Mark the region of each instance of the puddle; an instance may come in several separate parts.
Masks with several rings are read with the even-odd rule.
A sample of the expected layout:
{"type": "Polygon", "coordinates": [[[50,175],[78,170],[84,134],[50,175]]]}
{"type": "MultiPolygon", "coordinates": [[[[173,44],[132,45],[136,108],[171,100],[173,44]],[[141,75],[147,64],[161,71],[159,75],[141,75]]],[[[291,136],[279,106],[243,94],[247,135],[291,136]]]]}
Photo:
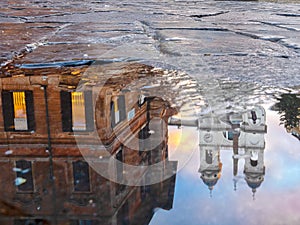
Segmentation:
{"type": "Polygon", "coordinates": [[[294,210],[288,204],[295,204],[293,198],[296,194],[299,158],[299,91],[273,89],[252,84],[228,80],[196,80],[183,71],[160,68],[133,62],[105,62],[76,61],[23,65],[19,67],[19,75],[1,79],[2,109],[3,113],[2,128],[1,168],[5,171],[2,175],[1,189],[7,193],[1,199],[1,224],[109,224],[113,222],[135,224],[168,224],[221,224],[236,224],[248,216],[255,223],[274,221],[274,211],[284,211],[284,219],[293,223],[289,216],[294,210]],[[40,71],[47,71],[47,75],[41,75],[40,71]],[[272,199],[273,205],[267,204],[272,199]],[[189,212],[189,217],[182,216],[189,212]]]}
{"type": "Polygon", "coordinates": [[[295,1],[182,1],[164,2],[150,1],[146,4],[142,1],[87,1],[82,3],[51,1],[36,1],[29,5],[20,0],[12,7],[5,0],[0,15],[1,33],[4,38],[1,45],[0,96],[0,180],[0,225],[138,225],[147,224],[151,225],[262,224],[278,225],[283,224],[298,225],[300,220],[299,212],[300,130],[299,23],[299,7],[295,1]]]}

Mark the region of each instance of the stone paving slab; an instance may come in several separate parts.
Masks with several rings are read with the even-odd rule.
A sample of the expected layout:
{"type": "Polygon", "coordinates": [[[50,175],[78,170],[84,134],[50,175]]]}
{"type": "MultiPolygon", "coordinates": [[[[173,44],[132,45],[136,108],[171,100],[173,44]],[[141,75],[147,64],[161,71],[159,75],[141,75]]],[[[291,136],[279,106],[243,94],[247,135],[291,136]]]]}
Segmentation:
{"type": "Polygon", "coordinates": [[[300,4],[260,2],[225,1],[175,1],[171,4],[167,1],[124,1],[73,1],[67,0],[62,2],[57,0],[33,1],[17,0],[19,1],[2,1],[0,9],[0,32],[2,41],[0,45],[0,61],[4,70],[7,64],[39,63],[44,62],[65,61],[83,59],[100,59],[104,57],[115,60],[127,59],[145,61],[157,61],[174,66],[195,76],[209,75],[213,77],[220,76],[257,81],[269,84],[276,84],[284,76],[288,81],[283,83],[288,85],[300,82],[299,73],[299,48],[300,4]],[[260,78],[254,80],[253,74],[260,78]]]}

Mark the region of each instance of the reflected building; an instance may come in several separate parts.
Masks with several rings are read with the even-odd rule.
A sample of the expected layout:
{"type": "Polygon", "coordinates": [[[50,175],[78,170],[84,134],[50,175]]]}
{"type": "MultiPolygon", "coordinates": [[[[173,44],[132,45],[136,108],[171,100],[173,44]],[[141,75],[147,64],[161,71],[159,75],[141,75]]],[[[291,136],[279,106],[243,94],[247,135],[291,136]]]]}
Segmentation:
{"type": "Polygon", "coordinates": [[[128,84],[145,76],[160,76],[160,71],[151,72],[151,67],[139,64],[98,65],[97,74],[88,71],[91,61],[53,66],[24,65],[1,79],[0,155],[1,179],[0,189],[2,193],[0,200],[0,223],[6,225],[57,224],[61,225],[148,224],[153,216],[155,208],[172,209],[177,161],[168,161],[168,132],[166,120],[177,111],[166,101],[154,96],[143,96],[138,92],[123,88],[128,84]],[[160,162],[164,165],[157,172],[163,179],[167,173],[172,175],[154,184],[150,184],[146,181],[151,174],[147,174],[146,166],[160,162]],[[131,176],[124,165],[144,166],[145,170],[138,170],[133,173],[135,186],[126,186],[132,183],[131,176]],[[110,168],[115,167],[109,178],[101,176],[96,169],[110,168]],[[111,158],[120,163],[111,164],[111,158]]]}
{"type": "Polygon", "coordinates": [[[265,146],[264,135],[266,131],[265,110],[261,106],[257,106],[250,110],[240,113],[228,113],[217,115],[213,113],[200,117],[198,122],[200,147],[200,165],[199,172],[204,183],[208,186],[209,190],[212,190],[217,183],[221,176],[222,168],[222,164],[220,158],[221,151],[226,150],[233,150],[233,163],[234,189],[236,189],[236,182],[238,178],[238,160],[245,159],[243,174],[245,180],[254,194],[264,179],[265,172],[264,159],[264,150],[265,146]]]}

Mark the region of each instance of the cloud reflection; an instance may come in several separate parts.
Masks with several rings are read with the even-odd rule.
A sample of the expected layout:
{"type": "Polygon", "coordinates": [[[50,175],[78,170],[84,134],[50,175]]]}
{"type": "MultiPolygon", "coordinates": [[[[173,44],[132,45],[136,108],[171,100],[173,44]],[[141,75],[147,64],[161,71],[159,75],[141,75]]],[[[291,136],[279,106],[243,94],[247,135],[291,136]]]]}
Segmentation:
{"type": "Polygon", "coordinates": [[[268,132],[265,136],[266,143],[265,154],[266,175],[264,181],[256,194],[255,200],[253,200],[251,191],[244,180],[238,180],[238,186],[236,191],[233,190],[232,157],[232,152],[226,151],[221,153],[221,160],[223,164],[222,172],[222,176],[213,191],[212,199],[209,196],[209,192],[201,180],[196,168],[199,164],[199,151],[195,152],[192,159],[189,162],[177,176],[177,187],[175,193],[174,208],[169,211],[159,210],[154,216],[150,224],[152,225],[161,224],[170,224],[174,225],[185,224],[197,225],[218,224],[226,225],[241,224],[241,220],[245,224],[251,225],[262,224],[274,225],[287,224],[299,224],[300,218],[299,210],[300,208],[300,203],[297,199],[300,194],[300,162],[299,141],[286,132],[283,126],[279,126],[279,115],[273,111],[267,110],[267,120],[268,132]]]}

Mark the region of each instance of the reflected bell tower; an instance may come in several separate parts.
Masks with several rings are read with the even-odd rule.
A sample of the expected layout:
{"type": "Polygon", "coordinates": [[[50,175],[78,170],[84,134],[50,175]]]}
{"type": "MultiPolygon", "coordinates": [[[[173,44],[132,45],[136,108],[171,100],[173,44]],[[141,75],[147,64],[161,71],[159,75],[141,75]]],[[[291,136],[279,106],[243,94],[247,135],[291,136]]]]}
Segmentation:
{"type": "Polygon", "coordinates": [[[244,170],[245,180],[250,188],[252,189],[253,197],[254,198],[257,188],[261,185],[264,180],[265,171],[264,160],[264,152],[265,146],[264,135],[267,129],[266,124],[265,110],[261,107],[255,107],[254,109],[244,115],[244,122],[243,126],[244,126],[250,131],[246,133],[245,142],[245,155],[246,155],[245,159],[244,170]]]}
{"type": "Polygon", "coordinates": [[[207,185],[211,194],[214,187],[217,183],[221,176],[222,166],[220,159],[220,151],[219,140],[220,138],[218,134],[213,131],[213,126],[217,126],[215,118],[206,118],[201,121],[202,128],[207,128],[211,127],[211,130],[208,129],[202,132],[201,133],[201,128],[199,133],[200,163],[200,167],[198,171],[200,174],[200,178],[202,179],[203,183],[207,185]]]}
{"type": "Polygon", "coordinates": [[[252,189],[253,197],[257,189],[261,185],[264,180],[265,171],[264,160],[264,150],[265,146],[264,135],[267,129],[265,122],[265,111],[263,107],[259,106],[255,106],[250,110],[235,113],[231,112],[227,113],[219,113],[213,112],[208,115],[204,115],[198,119],[200,158],[200,166],[199,170],[200,176],[203,181],[208,187],[211,192],[221,176],[222,166],[220,155],[221,150],[231,150],[233,153],[233,162],[234,190],[236,190],[239,174],[238,176],[239,169],[238,164],[241,159],[245,161],[244,165],[243,176],[248,186],[252,189]]]}

